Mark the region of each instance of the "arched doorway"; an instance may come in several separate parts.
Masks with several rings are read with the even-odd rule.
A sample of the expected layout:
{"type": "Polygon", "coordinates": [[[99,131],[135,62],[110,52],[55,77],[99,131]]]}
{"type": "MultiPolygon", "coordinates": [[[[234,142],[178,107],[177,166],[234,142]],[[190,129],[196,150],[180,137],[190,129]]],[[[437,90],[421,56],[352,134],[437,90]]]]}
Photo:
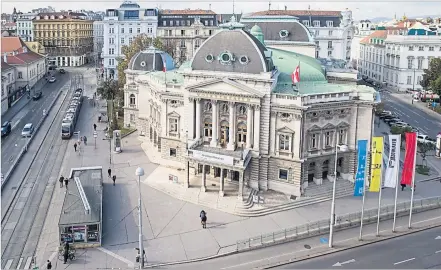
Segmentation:
{"type": "Polygon", "coordinates": [[[315,162],[311,162],[308,167],[308,182],[312,182],[314,181],[315,171],[316,164],[315,162]]]}
{"type": "Polygon", "coordinates": [[[220,133],[221,131],[220,138],[220,142],[222,146],[225,146],[229,141],[229,122],[225,120],[221,122],[220,133]]]}
{"type": "Polygon", "coordinates": [[[322,179],[327,179],[329,167],[329,160],[325,160],[322,165],[322,179]]]}

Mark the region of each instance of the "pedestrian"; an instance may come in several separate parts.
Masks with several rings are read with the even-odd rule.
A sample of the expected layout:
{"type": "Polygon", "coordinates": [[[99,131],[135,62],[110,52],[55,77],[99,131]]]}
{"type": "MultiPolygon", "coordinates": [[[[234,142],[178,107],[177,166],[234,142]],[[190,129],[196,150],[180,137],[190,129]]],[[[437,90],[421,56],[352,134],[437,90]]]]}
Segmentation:
{"type": "Polygon", "coordinates": [[[98,122],[102,122],[101,121],[102,118],[100,114],[98,117],[98,122]]]}
{"type": "Polygon", "coordinates": [[[60,188],[64,187],[63,186],[64,177],[61,175],[59,179],[60,184],[60,188]]]}
{"type": "Polygon", "coordinates": [[[413,190],[415,193],[416,189],[416,185],[415,182],[413,188],[415,189],[413,190]]]}
{"type": "Polygon", "coordinates": [[[87,145],[87,137],[85,135],[83,139],[85,145],[87,145]]]}
{"type": "Polygon", "coordinates": [[[94,127],[94,131],[96,131],[97,126],[94,122],[93,127],[94,127]]]}
{"type": "Polygon", "coordinates": [[[112,173],[111,168],[109,168],[108,171],[108,176],[110,179],[111,175],[111,171],[112,173]]]}
{"type": "Polygon", "coordinates": [[[66,241],[64,248],[64,255],[63,253],[64,264],[66,264],[68,259],[69,251],[69,245],[66,241]]]}
{"type": "Polygon", "coordinates": [[[405,184],[401,184],[401,188],[403,192],[405,190],[403,189],[407,186],[405,184]]]}
{"type": "Polygon", "coordinates": [[[52,269],[52,265],[50,260],[47,260],[47,264],[46,268],[49,270],[52,269]]]}
{"type": "Polygon", "coordinates": [[[117,175],[113,175],[112,178],[113,182],[113,186],[115,186],[116,176],[117,175]]]}
{"type": "Polygon", "coordinates": [[[74,146],[75,152],[77,152],[77,143],[75,141],[74,146]]]}
{"type": "Polygon", "coordinates": [[[69,180],[68,178],[64,178],[64,182],[66,189],[68,188],[68,184],[69,180]]]}

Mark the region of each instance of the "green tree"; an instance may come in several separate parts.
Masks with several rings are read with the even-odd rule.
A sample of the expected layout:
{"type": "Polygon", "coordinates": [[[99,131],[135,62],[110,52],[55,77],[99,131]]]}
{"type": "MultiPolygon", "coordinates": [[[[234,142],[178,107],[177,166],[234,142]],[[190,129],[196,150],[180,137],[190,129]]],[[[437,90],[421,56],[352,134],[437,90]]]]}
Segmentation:
{"type": "Polygon", "coordinates": [[[144,34],[140,34],[134,39],[130,45],[122,45],[121,51],[124,57],[117,59],[118,63],[117,69],[118,71],[118,82],[120,87],[122,88],[126,82],[126,78],[124,70],[128,68],[128,64],[134,55],[135,55],[139,52],[153,46],[159,50],[163,50],[163,44],[160,38],[152,38],[144,34]]]}
{"type": "Polygon", "coordinates": [[[115,105],[115,100],[117,97],[119,92],[123,92],[121,91],[117,91],[119,90],[119,86],[118,82],[112,79],[108,80],[106,80],[102,82],[100,86],[97,88],[97,92],[100,96],[108,101],[108,105],[110,105],[108,110],[109,120],[111,125],[111,129],[114,130],[118,129],[118,125],[115,110],[114,111],[115,105]]]}
{"type": "Polygon", "coordinates": [[[429,68],[424,70],[423,78],[421,82],[420,83],[423,88],[427,90],[431,90],[438,94],[441,94],[441,58],[434,58],[430,61],[429,66],[429,68]]]}
{"type": "Polygon", "coordinates": [[[427,167],[427,162],[426,157],[429,156],[433,156],[435,153],[433,151],[435,151],[435,144],[431,142],[418,142],[417,144],[418,150],[417,148],[417,152],[420,156],[422,160],[421,163],[422,166],[427,167]],[[433,154],[429,154],[432,152],[434,153],[433,154]]]}
{"type": "Polygon", "coordinates": [[[384,103],[381,102],[381,103],[376,104],[375,107],[375,114],[379,115],[380,114],[384,111],[384,103]]]}
{"type": "Polygon", "coordinates": [[[392,126],[390,131],[391,131],[392,134],[397,135],[401,135],[401,148],[403,147],[403,143],[405,140],[405,133],[412,132],[412,128],[410,127],[404,127],[392,126]]]}
{"type": "Polygon", "coordinates": [[[434,23],[434,21],[431,17],[427,17],[426,20],[426,22],[430,24],[433,23],[434,23]]]}

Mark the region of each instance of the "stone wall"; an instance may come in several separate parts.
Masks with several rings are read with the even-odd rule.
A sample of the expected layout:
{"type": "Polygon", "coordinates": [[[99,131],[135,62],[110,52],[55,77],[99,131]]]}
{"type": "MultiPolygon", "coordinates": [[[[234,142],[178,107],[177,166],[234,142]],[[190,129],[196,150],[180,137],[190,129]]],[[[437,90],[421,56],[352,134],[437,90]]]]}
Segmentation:
{"type": "Polygon", "coordinates": [[[168,160],[179,162],[180,166],[178,167],[182,168],[185,168],[185,160],[186,162],[185,155],[185,150],[186,152],[185,144],[180,141],[181,140],[166,138],[162,137],[160,141],[161,145],[160,150],[161,154],[161,158],[168,160]],[[170,149],[175,149],[176,151],[176,156],[171,156],[170,153],[170,149]]]}

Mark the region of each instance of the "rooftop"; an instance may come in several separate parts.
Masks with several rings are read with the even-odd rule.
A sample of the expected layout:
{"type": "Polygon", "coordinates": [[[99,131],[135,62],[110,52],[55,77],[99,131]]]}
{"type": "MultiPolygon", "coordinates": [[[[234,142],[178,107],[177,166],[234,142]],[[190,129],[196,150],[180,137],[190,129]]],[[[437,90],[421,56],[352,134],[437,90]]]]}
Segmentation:
{"type": "Polygon", "coordinates": [[[388,34],[388,30],[376,30],[370,35],[364,38],[359,42],[362,44],[369,44],[371,39],[386,39],[388,34]]]}
{"type": "Polygon", "coordinates": [[[267,10],[265,11],[261,11],[250,14],[250,16],[314,16],[333,17],[340,17],[342,12],[338,11],[330,11],[308,10],[267,10]]]}
{"type": "Polygon", "coordinates": [[[103,189],[102,182],[102,167],[84,167],[82,168],[73,168],[71,171],[71,180],[78,176],[91,209],[88,215],[86,214],[79,190],[74,180],[70,181],[67,195],[65,197],[59,221],[59,225],[89,224],[98,223],[101,221],[102,201],[102,193],[103,189]]]}
{"type": "Polygon", "coordinates": [[[205,10],[199,9],[193,10],[189,9],[181,10],[174,10],[166,9],[164,10],[160,10],[160,12],[158,12],[162,15],[216,15],[216,13],[214,11],[210,10],[205,10]]]}
{"type": "Polygon", "coordinates": [[[62,12],[57,12],[43,13],[39,13],[34,20],[45,20],[44,17],[47,16],[48,16],[49,21],[51,18],[51,16],[55,16],[53,20],[60,20],[79,19],[84,19],[88,16],[86,14],[78,12],[64,11],[62,12]]]}
{"type": "Polygon", "coordinates": [[[8,55],[7,58],[7,63],[11,65],[19,65],[32,63],[39,60],[44,59],[44,56],[41,55],[33,52],[32,51],[28,51],[28,52],[21,53],[13,55],[8,55]]]}
{"type": "Polygon", "coordinates": [[[2,72],[13,68],[13,66],[9,65],[2,60],[1,61],[1,70],[2,72]]]}
{"type": "Polygon", "coordinates": [[[2,37],[1,40],[1,52],[2,56],[4,53],[12,54],[15,50],[15,52],[22,53],[23,51],[23,47],[26,47],[25,43],[18,37],[2,37]]]}

